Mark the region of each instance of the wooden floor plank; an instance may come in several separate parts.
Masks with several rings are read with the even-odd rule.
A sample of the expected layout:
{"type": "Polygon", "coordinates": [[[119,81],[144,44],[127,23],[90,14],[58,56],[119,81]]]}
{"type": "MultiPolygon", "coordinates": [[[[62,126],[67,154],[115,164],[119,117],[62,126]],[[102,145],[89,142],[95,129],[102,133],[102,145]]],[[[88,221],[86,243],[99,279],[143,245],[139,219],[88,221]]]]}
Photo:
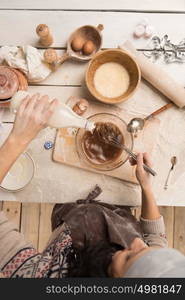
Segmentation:
{"type": "Polygon", "coordinates": [[[46,246],[51,234],[51,215],[54,204],[50,203],[43,203],[41,204],[40,215],[39,232],[38,244],[38,248],[39,252],[43,251],[46,246]]]}
{"type": "Polygon", "coordinates": [[[140,219],[141,211],[141,207],[137,207],[135,210],[135,216],[138,221],[140,219]]]}
{"type": "Polygon", "coordinates": [[[131,208],[131,212],[133,216],[135,216],[136,210],[136,208],[131,208]]]}
{"type": "Polygon", "coordinates": [[[178,250],[184,254],[185,254],[185,207],[175,207],[175,211],[174,216],[175,216],[174,229],[174,248],[178,249],[178,250]]]}
{"type": "MultiPolygon", "coordinates": [[[[50,221],[52,209],[54,204],[50,203],[22,203],[22,211],[21,208],[21,203],[17,202],[3,201],[5,202],[0,202],[0,209],[4,210],[10,220],[15,223],[18,229],[20,228],[22,233],[25,235],[25,239],[33,243],[33,244],[39,251],[43,251],[44,248],[51,234],[51,221],[50,221]]],[[[160,213],[163,215],[166,227],[166,231],[169,244],[169,246],[174,248],[185,254],[185,207],[168,207],[160,206],[160,213]]],[[[138,208],[133,209],[133,214],[139,219],[141,211],[141,207],[136,207],[138,208]]]]}
{"type": "Polygon", "coordinates": [[[6,214],[9,220],[15,224],[17,229],[20,230],[20,226],[21,212],[21,203],[16,201],[4,201],[2,205],[2,209],[6,214]]]}
{"type": "Polygon", "coordinates": [[[22,203],[22,207],[21,226],[21,231],[24,235],[26,240],[29,242],[31,242],[36,249],[38,248],[38,243],[40,215],[40,204],[38,203],[22,203]]]}
{"type": "Polygon", "coordinates": [[[159,207],[161,215],[164,217],[164,220],[166,228],[166,233],[169,247],[173,247],[174,245],[173,241],[174,227],[174,207],[170,206],[161,206],[159,207]]]}

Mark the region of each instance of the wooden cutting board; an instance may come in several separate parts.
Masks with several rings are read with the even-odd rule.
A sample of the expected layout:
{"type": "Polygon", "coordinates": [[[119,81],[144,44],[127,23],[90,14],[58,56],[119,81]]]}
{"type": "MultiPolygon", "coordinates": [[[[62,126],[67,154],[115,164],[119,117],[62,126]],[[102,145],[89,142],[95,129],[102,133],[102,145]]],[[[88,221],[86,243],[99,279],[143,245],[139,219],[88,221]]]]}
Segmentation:
{"type": "MultiPolygon", "coordinates": [[[[92,168],[87,165],[79,159],[76,149],[75,142],[75,138],[77,130],[76,128],[63,128],[57,130],[54,149],[53,154],[53,160],[60,163],[66,164],[70,166],[81,168],[92,172],[99,173],[117,178],[134,183],[138,183],[135,174],[135,167],[131,167],[128,161],[118,168],[114,170],[110,171],[99,171],[92,168]]],[[[152,153],[158,137],[160,121],[156,117],[147,122],[143,130],[139,132],[136,138],[134,138],[134,153],[139,151],[152,153]]],[[[128,123],[132,118],[137,116],[131,114],[116,106],[109,105],[105,105],[100,103],[91,101],[87,112],[82,116],[86,117],[90,116],[96,113],[113,113],[121,118],[128,123]]],[[[70,97],[66,103],[68,105],[72,108],[79,99],[76,97],[70,97]]]]}

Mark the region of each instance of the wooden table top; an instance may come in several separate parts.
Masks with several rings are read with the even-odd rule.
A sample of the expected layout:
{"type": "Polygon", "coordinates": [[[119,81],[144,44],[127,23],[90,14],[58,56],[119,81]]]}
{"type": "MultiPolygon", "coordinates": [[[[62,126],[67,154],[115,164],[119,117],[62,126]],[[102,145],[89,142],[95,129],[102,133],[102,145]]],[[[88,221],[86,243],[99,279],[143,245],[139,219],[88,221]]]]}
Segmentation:
{"type": "MultiPolygon", "coordinates": [[[[167,34],[172,42],[178,43],[185,38],[185,4],[184,0],[175,1],[171,0],[160,1],[114,0],[77,1],[73,0],[64,1],[56,0],[51,1],[35,0],[30,1],[16,0],[0,0],[0,46],[7,45],[21,46],[29,44],[36,47],[40,47],[35,31],[36,26],[41,23],[47,23],[54,37],[53,47],[61,54],[65,52],[68,36],[78,27],[88,24],[97,25],[104,24],[103,37],[103,49],[113,48],[123,43],[126,39],[130,39],[138,50],[146,48],[149,41],[143,38],[139,39],[133,39],[133,31],[136,25],[143,19],[148,19],[150,24],[155,28],[157,34],[161,37],[167,34]]],[[[0,192],[0,200],[15,200],[25,202],[63,202],[72,201],[86,196],[90,189],[97,183],[103,188],[103,193],[99,198],[105,201],[134,206],[140,204],[140,191],[138,187],[125,182],[102,175],[95,174],[55,163],[51,159],[52,153],[43,149],[43,145],[46,140],[54,140],[55,129],[47,129],[39,135],[38,139],[32,142],[28,150],[34,159],[37,167],[35,176],[31,184],[24,190],[15,194],[0,192]],[[129,192],[129,197],[125,197],[129,192]]],[[[48,95],[52,98],[56,97],[65,102],[69,96],[77,96],[90,97],[84,86],[84,75],[87,64],[71,61],[67,61],[55,72],[48,77],[45,81],[29,86],[29,91],[33,93],[38,92],[48,95]]],[[[141,89],[148,93],[148,98],[138,100],[136,96],[119,106],[136,113],[146,115],[166,103],[166,98],[158,93],[154,89],[142,82],[141,89]]],[[[162,183],[154,182],[157,200],[159,205],[185,206],[184,196],[185,190],[184,184],[185,176],[184,172],[168,191],[157,192],[162,183]]],[[[185,64],[172,63],[167,65],[163,59],[156,62],[177,80],[185,86],[185,64]]],[[[4,124],[4,136],[10,129],[14,116],[7,110],[1,108],[0,113],[1,122],[11,122],[4,124]]],[[[153,155],[157,170],[163,154],[161,148],[153,155]]],[[[164,127],[172,118],[171,112],[166,112],[160,119],[164,127]]],[[[173,152],[177,149],[172,149],[172,153],[167,153],[168,159],[173,152]]],[[[170,138],[168,133],[165,143],[170,138]]],[[[167,164],[166,175],[169,169],[167,164]]]]}

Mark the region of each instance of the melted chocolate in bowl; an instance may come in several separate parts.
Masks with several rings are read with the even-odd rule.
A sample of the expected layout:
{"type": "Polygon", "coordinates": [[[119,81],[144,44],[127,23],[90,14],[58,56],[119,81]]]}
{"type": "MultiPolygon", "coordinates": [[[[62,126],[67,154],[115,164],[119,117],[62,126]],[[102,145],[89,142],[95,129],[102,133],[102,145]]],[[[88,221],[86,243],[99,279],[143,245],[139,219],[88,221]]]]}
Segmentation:
{"type": "Polygon", "coordinates": [[[88,159],[92,161],[92,163],[97,164],[103,164],[114,161],[120,156],[123,150],[105,141],[108,141],[110,137],[116,139],[116,141],[123,144],[124,142],[124,138],[119,128],[114,124],[110,122],[102,123],[104,122],[96,122],[96,127],[93,132],[85,132],[84,137],[83,135],[82,143],[84,151],[88,159]]]}

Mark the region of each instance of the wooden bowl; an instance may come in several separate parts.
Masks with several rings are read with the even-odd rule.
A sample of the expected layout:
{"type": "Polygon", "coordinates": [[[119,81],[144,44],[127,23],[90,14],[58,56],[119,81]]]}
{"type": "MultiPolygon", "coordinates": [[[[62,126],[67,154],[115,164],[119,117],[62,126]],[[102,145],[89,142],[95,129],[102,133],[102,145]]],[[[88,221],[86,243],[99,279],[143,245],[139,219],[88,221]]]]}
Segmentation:
{"type": "Polygon", "coordinates": [[[141,78],[141,73],[138,65],[132,56],[131,56],[126,52],[120,49],[108,49],[110,50],[99,51],[92,59],[88,66],[86,73],[85,79],[87,87],[91,94],[98,100],[105,103],[112,104],[116,104],[125,101],[132,96],[135,92],[140,82],[141,78]],[[95,87],[94,82],[94,77],[96,70],[103,64],[108,62],[115,62],[121,64],[128,71],[130,78],[130,82],[127,91],[118,97],[114,98],[111,98],[105,97],[98,92],[95,87]]]}

